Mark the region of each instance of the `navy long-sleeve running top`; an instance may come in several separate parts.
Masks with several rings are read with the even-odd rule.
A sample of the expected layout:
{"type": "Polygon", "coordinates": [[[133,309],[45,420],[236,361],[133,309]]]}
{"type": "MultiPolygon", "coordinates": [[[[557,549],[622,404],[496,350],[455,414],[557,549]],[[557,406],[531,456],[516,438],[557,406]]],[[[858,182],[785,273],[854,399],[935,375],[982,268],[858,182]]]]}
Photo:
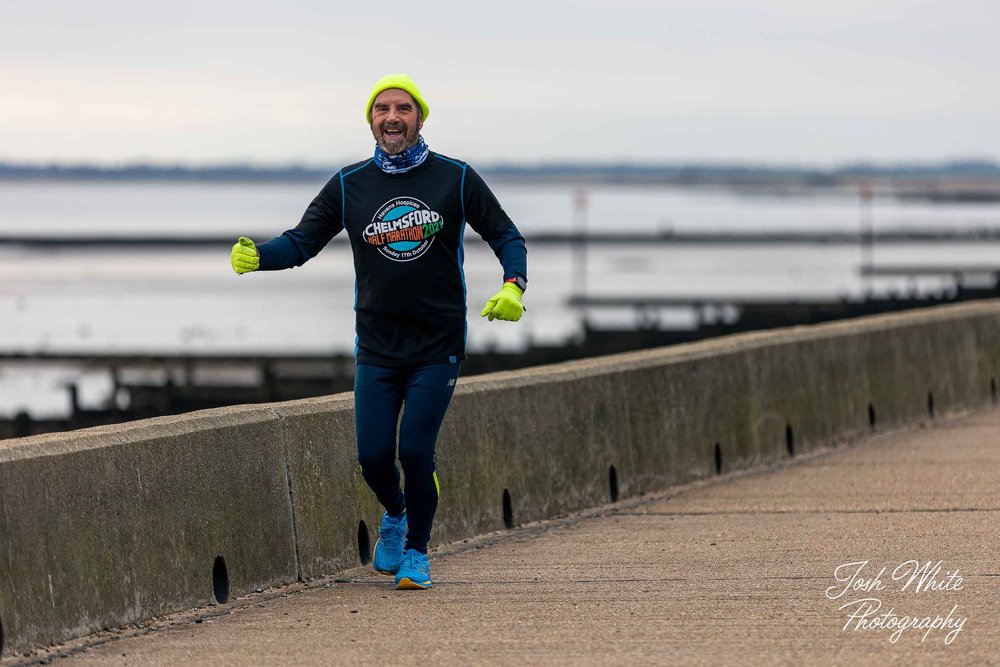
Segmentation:
{"type": "Polygon", "coordinates": [[[490,245],[503,267],[504,280],[516,277],[528,280],[525,240],[481,177],[468,164],[431,152],[424,163],[402,174],[385,174],[371,159],[343,168],[330,180],[307,208],[298,226],[257,247],[261,270],[277,270],[300,266],[318,253],[336,235],[345,229],[352,247],[356,279],[356,363],[395,367],[457,362],[465,358],[466,325],[466,289],[463,267],[463,237],[466,223],[490,245]]]}

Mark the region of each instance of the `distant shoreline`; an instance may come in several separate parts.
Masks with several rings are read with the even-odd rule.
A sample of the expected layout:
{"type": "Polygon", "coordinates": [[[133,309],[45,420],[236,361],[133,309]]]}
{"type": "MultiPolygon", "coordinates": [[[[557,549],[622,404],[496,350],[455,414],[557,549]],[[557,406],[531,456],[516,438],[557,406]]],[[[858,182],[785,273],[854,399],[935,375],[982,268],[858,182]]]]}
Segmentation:
{"type": "MultiPolygon", "coordinates": [[[[558,163],[532,165],[484,164],[476,167],[490,181],[525,185],[717,187],[727,187],[774,192],[870,187],[879,194],[941,202],[990,203],[1000,201],[1000,163],[968,160],[927,165],[907,164],[887,166],[856,164],[828,170],[760,165],[666,164],[662,165],[558,163]]],[[[323,183],[336,173],[337,167],[295,165],[261,166],[238,164],[207,166],[140,164],[117,166],[50,164],[46,165],[0,162],[0,183],[55,182],[106,182],[237,184],[323,183]]]]}
{"type": "MultiPolygon", "coordinates": [[[[930,164],[881,165],[865,163],[852,164],[830,169],[760,164],[713,164],[691,163],[650,165],[623,163],[550,162],[537,164],[477,163],[477,171],[497,177],[626,181],[690,182],[791,181],[826,184],[866,178],[1000,180],[1000,164],[990,161],[965,160],[930,164]]],[[[293,164],[279,165],[257,165],[242,163],[199,165],[139,163],[116,166],[53,163],[37,164],[0,161],[0,180],[48,179],[73,180],[308,180],[335,175],[338,166],[293,164]]]]}

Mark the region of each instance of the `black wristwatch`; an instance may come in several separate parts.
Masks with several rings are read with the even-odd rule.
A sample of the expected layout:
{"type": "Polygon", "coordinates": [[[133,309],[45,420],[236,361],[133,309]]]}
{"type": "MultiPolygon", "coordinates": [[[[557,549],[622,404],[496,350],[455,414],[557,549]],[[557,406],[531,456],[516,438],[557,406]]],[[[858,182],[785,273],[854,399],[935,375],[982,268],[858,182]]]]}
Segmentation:
{"type": "Polygon", "coordinates": [[[525,279],[517,276],[504,280],[508,283],[512,283],[522,291],[522,292],[526,292],[527,283],[525,279]]]}

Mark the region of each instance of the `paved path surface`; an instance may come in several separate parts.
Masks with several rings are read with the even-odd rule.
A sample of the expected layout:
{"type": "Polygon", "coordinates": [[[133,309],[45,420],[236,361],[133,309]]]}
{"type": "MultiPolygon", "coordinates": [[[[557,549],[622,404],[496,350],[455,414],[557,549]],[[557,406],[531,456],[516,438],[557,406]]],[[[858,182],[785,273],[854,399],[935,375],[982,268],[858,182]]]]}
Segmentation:
{"type": "Polygon", "coordinates": [[[161,620],[132,638],[93,637],[61,650],[76,651],[54,664],[76,665],[413,664],[996,664],[1000,663],[1000,499],[1000,410],[896,434],[889,434],[762,472],[739,475],[443,548],[433,558],[434,589],[423,592],[395,592],[387,579],[359,568],[332,580],[249,596],[228,605],[161,620]],[[850,610],[861,609],[863,598],[878,598],[882,608],[867,619],[907,618],[949,619],[945,628],[905,630],[892,642],[894,629],[845,627],[850,610]],[[933,584],[944,589],[915,592],[918,580],[902,591],[906,578],[893,581],[893,571],[910,560],[942,564],[933,584]],[[838,565],[860,563],[839,571],[846,580],[853,569],[881,582],[833,599],[847,583],[834,579],[838,565]]]}

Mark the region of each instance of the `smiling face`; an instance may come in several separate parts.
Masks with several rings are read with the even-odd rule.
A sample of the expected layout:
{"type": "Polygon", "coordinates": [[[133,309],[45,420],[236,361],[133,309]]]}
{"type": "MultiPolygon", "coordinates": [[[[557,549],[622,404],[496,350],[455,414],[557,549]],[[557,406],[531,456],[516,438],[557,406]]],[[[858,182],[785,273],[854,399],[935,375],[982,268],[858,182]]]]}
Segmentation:
{"type": "Polygon", "coordinates": [[[422,124],[419,107],[410,94],[402,90],[393,88],[381,92],[374,100],[371,113],[371,131],[378,145],[386,153],[392,155],[403,152],[417,143],[422,124]]]}

